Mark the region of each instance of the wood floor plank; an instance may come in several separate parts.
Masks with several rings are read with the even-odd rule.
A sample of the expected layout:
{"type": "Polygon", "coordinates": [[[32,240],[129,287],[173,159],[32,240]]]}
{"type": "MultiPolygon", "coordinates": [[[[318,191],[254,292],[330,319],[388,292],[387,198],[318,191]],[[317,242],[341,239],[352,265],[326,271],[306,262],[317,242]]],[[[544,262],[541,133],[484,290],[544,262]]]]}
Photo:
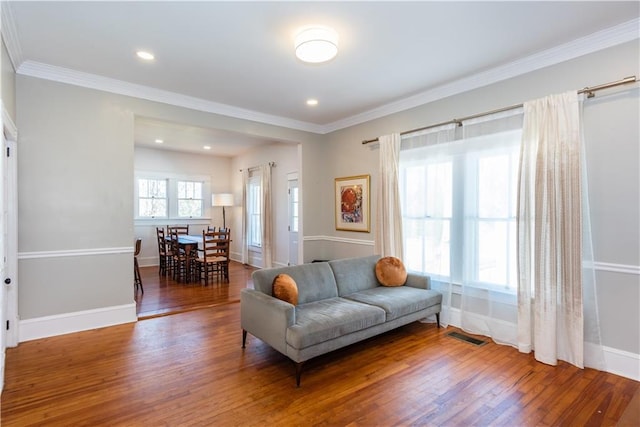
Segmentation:
{"type": "MultiPolygon", "coordinates": [[[[2,426],[212,426],[368,426],[423,425],[472,426],[583,425],[614,426],[640,390],[640,383],[610,374],[589,369],[581,370],[563,362],[555,367],[544,365],[510,347],[489,343],[479,348],[446,335],[455,328],[437,328],[434,324],[414,323],[309,361],[303,371],[301,388],[295,388],[294,363],[253,336],[248,336],[246,349],[241,349],[240,308],[236,298],[241,288],[250,286],[243,266],[225,292],[200,286],[199,292],[209,292],[208,308],[188,308],[190,297],[180,287],[176,303],[167,304],[179,308],[180,314],[169,315],[149,309],[150,318],[134,323],[27,342],[7,350],[5,387],[1,403],[2,426]]],[[[154,293],[150,278],[145,284],[145,297],[154,293]]],[[[165,290],[162,298],[169,301],[171,292],[165,290]]],[[[160,298],[160,291],[148,301],[160,298]]],[[[158,280],[158,288],[168,284],[158,280]]]]}

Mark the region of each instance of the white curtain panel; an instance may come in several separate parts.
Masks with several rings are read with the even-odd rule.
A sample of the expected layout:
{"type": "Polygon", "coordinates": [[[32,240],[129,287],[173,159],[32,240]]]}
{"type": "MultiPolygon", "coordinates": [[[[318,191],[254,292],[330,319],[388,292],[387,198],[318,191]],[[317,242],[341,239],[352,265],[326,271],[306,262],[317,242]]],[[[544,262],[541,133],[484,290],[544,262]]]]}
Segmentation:
{"type": "Polygon", "coordinates": [[[518,288],[518,349],[523,352],[534,350],[536,360],[552,365],[562,360],[582,368],[584,361],[583,295],[582,280],[582,190],[580,105],[577,92],[573,91],[524,103],[524,114],[518,208],[519,283],[518,288]]]}
{"type": "Polygon", "coordinates": [[[461,127],[460,160],[464,165],[457,179],[464,181],[464,189],[462,207],[464,213],[461,222],[463,230],[461,246],[459,250],[462,254],[462,266],[460,288],[460,322],[462,329],[471,333],[489,336],[497,343],[516,347],[517,340],[517,286],[516,247],[517,171],[521,140],[522,124],[522,109],[514,109],[465,121],[461,127]]]}
{"type": "Polygon", "coordinates": [[[401,198],[403,244],[403,261],[408,271],[419,272],[430,276],[432,288],[443,293],[441,323],[444,327],[451,323],[452,310],[459,308],[452,304],[452,290],[454,286],[452,282],[450,251],[450,233],[451,221],[447,219],[451,216],[451,200],[449,196],[451,188],[451,168],[447,167],[448,158],[446,153],[450,144],[455,141],[456,127],[453,123],[402,137],[399,167],[399,183],[401,198]]]}
{"type": "Polygon", "coordinates": [[[378,183],[376,212],[375,253],[383,256],[393,256],[403,260],[402,218],[398,178],[398,172],[401,142],[399,133],[379,137],[379,178],[378,183]]]}
{"type": "Polygon", "coordinates": [[[242,207],[243,205],[242,214],[242,247],[241,260],[243,264],[249,264],[249,256],[248,233],[249,227],[248,220],[249,222],[247,211],[248,213],[248,208],[247,204],[248,200],[249,172],[247,168],[242,169],[242,207]]]}
{"type": "Polygon", "coordinates": [[[271,164],[267,164],[260,167],[262,196],[261,211],[262,250],[263,262],[263,268],[271,268],[273,263],[272,258],[272,195],[271,172],[271,164]]]}

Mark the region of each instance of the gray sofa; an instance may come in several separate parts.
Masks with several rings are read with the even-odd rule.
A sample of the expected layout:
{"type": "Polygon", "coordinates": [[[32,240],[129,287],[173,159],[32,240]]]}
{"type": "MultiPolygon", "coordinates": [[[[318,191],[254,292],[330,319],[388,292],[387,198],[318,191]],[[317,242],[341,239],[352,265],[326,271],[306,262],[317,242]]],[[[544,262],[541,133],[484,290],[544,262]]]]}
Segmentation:
{"type": "Polygon", "coordinates": [[[429,277],[409,274],[404,287],[385,287],[380,285],[375,274],[375,265],[380,256],[369,256],[277,268],[257,270],[252,274],[254,289],[244,288],[241,293],[241,306],[242,348],[245,348],[247,332],[257,337],[294,361],[296,365],[296,385],[300,386],[300,378],[303,362],[315,357],[426,317],[435,314],[438,325],[442,296],[439,292],[430,289],[429,277]],[[272,282],[279,273],[286,273],[295,280],[298,288],[298,306],[293,305],[272,296],[272,282]]]}

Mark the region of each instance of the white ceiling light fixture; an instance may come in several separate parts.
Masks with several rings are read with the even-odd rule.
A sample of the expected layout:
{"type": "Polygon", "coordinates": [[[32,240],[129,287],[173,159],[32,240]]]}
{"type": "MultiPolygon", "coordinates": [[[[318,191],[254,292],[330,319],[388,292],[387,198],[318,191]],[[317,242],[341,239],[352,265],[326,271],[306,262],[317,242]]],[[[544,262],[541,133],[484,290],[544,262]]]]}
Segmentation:
{"type": "Polygon", "coordinates": [[[149,61],[154,60],[155,56],[151,53],[146,51],[137,51],[136,54],[141,59],[149,61]]]}
{"type": "Polygon", "coordinates": [[[318,104],[318,100],[316,99],[311,98],[306,101],[306,104],[309,106],[317,106],[318,104]]]}
{"type": "Polygon", "coordinates": [[[314,26],[303,30],[296,35],[295,40],[295,52],[297,57],[304,62],[313,63],[320,63],[328,61],[335,57],[338,51],[338,35],[336,31],[328,27],[318,26],[314,26]]]}

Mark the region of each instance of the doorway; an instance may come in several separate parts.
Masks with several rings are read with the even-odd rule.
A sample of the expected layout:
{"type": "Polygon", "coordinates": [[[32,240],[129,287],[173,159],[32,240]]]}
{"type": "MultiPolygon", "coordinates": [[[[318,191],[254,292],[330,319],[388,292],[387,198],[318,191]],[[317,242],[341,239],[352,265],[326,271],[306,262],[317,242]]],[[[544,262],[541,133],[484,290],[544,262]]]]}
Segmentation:
{"type": "Polygon", "coordinates": [[[288,226],[288,236],[289,248],[288,265],[298,265],[298,257],[299,245],[298,241],[299,227],[299,190],[297,173],[291,173],[287,175],[288,185],[288,215],[289,219],[288,226]]]}

